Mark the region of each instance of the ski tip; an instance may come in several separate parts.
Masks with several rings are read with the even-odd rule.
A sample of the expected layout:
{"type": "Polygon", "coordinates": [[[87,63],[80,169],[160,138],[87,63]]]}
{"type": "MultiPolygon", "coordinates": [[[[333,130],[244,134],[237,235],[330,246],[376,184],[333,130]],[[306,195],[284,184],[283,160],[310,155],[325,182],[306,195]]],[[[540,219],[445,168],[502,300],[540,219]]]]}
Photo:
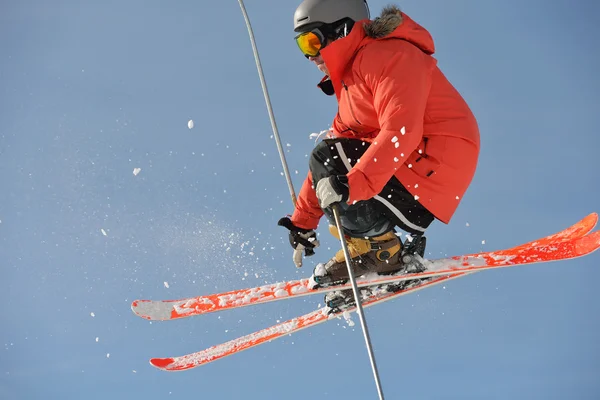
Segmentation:
{"type": "Polygon", "coordinates": [[[576,243],[577,247],[577,251],[582,255],[588,254],[594,252],[600,248],[600,231],[596,231],[589,234],[581,238],[577,239],[576,243]]]}
{"type": "Polygon", "coordinates": [[[135,299],[137,300],[132,301],[131,305],[131,309],[135,312],[137,308],[138,309],[145,306],[150,303],[152,302],[148,300],[135,299]]]}
{"type": "Polygon", "coordinates": [[[594,212],[593,212],[584,218],[584,221],[588,222],[593,225],[597,225],[596,224],[598,221],[598,217],[599,219],[598,213],[594,212]]]}
{"type": "Polygon", "coordinates": [[[174,362],[174,358],[154,358],[150,359],[150,364],[157,368],[164,370],[169,370],[169,365],[170,365],[174,362]]]}
{"type": "Polygon", "coordinates": [[[140,303],[143,303],[143,300],[136,300],[131,303],[131,309],[134,314],[142,318],[150,320],[153,319],[149,317],[140,312],[140,303]]]}
{"type": "Polygon", "coordinates": [[[173,319],[177,318],[178,316],[175,312],[173,317],[171,307],[167,307],[163,306],[163,302],[156,302],[149,300],[134,300],[131,304],[131,309],[134,314],[139,317],[147,320],[154,321],[161,321],[173,319]]]}

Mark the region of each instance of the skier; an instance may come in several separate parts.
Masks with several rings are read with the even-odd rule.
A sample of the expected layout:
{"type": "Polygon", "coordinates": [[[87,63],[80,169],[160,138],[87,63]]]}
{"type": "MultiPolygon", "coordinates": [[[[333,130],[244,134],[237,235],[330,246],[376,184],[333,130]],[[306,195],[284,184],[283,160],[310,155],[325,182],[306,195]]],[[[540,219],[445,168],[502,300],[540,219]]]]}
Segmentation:
{"type": "MultiPolygon", "coordinates": [[[[393,5],[384,8],[379,18],[370,21],[366,0],[304,0],[294,13],[295,40],[303,55],[326,75],[317,86],[326,94],[336,96],[338,107],[329,135],[313,149],[309,162],[309,173],[302,186],[293,215],[279,220],[278,224],[288,229],[296,266],[302,266],[302,252],[309,256],[318,245],[315,230],[324,213],[333,225],[332,205],[337,205],[355,276],[371,272],[386,274],[401,271],[412,254],[423,256],[425,243],[424,231],[435,219],[448,224],[475,174],[479,150],[479,132],[476,120],[465,101],[442,73],[433,57],[434,44],[430,33],[393,5]],[[395,233],[395,227],[412,234],[404,245],[395,233]]],[[[313,278],[318,286],[348,281],[348,274],[343,252],[339,251],[331,260],[314,268],[313,278]]],[[[325,297],[327,304],[341,298],[348,303],[352,301],[352,291],[338,291],[325,297]]],[[[339,239],[334,225],[329,230],[339,239]]]]}

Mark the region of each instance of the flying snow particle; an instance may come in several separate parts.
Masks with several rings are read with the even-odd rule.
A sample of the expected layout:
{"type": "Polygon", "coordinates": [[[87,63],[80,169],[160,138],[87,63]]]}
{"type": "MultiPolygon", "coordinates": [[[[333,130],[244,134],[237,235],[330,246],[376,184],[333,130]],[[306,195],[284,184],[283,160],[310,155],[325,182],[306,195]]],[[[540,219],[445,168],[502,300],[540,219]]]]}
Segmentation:
{"type": "Polygon", "coordinates": [[[353,327],[355,324],[351,317],[351,316],[350,312],[344,310],[343,317],[345,321],[348,325],[348,326],[353,327]]]}
{"type": "Polygon", "coordinates": [[[402,135],[405,135],[406,133],[406,128],[403,126],[400,131],[402,135]]]}
{"type": "Polygon", "coordinates": [[[110,353],[107,353],[106,356],[106,358],[110,358],[110,353]]]}
{"type": "Polygon", "coordinates": [[[419,196],[417,195],[415,195],[414,198],[415,200],[419,200],[419,196]]]}
{"type": "Polygon", "coordinates": [[[470,225],[469,221],[468,223],[467,221],[466,226],[469,227],[470,225]]]}
{"type": "Polygon", "coordinates": [[[163,282],[165,288],[169,288],[169,286],[168,282],[164,281],[166,282],[163,282]]]}
{"type": "Polygon", "coordinates": [[[191,119],[189,120],[187,125],[189,129],[192,129],[194,126],[194,121],[191,119]]]}
{"type": "Polygon", "coordinates": [[[482,242],[482,245],[485,245],[486,241],[484,240],[482,240],[481,244],[482,242]]]}
{"type": "Polygon", "coordinates": [[[93,312],[90,313],[91,317],[95,317],[95,313],[93,312]]]}
{"type": "Polygon", "coordinates": [[[99,337],[96,337],[95,340],[97,342],[99,342],[99,337]]]}
{"type": "Polygon", "coordinates": [[[141,169],[142,168],[134,168],[133,171],[133,175],[136,176],[140,173],[141,169]]]}
{"type": "Polygon", "coordinates": [[[105,230],[103,229],[101,229],[101,233],[105,236],[107,236],[107,234],[105,230]]]}

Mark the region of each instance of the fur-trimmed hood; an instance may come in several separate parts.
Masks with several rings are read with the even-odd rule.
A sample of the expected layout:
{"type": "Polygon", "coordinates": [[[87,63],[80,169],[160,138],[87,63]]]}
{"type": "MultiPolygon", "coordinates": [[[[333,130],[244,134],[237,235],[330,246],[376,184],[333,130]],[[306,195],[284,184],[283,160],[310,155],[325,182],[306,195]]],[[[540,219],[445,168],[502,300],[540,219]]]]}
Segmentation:
{"type": "Polygon", "coordinates": [[[340,95],[341,77],[344,71],[360,51],[374,42],[393,40],[403,40],[415,46],[428,55],[432,55],[435,50],[433,39],[428,31],[413,20],[407,15],[401,12],[397,6],[392,5],[384,8],[380,16],[371,21],[367,19],[357,22],[347,37],[337,40],[323,49],[321,54],[328,68],[330,74],[324,78],[318,85],[325,94],[330,95],[340,95]]]}
{"type": "Polygon", "coordinates": [[[427,54],[434,54],[435,48],[432,37],[427,30],[418,24],[405,14],[395,5],[389,5],[384,7],[379,17],[370,22],[364,24],[363,27],[366,36],[375,39],[379,39],[391,37],[407,40],[418,47],[427,54]]]}
{"type": "Polygon", "coordinates": [[[374,38],[381,38],[386,36],[393,32],[403,21],[401,10],[397,6],[389,5],[382,10],[381,15],[374,20],[369,24],[364,25],[364,29],[367,36],[374,38]]]}

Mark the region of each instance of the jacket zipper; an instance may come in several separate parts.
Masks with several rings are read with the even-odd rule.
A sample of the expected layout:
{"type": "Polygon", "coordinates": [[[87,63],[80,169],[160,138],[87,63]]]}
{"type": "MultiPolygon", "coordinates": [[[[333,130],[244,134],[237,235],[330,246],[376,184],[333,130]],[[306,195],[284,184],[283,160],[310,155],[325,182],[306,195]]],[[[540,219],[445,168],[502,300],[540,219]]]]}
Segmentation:
{"type": "Polygon", "coordinates": [[[353,108],[349,93],[349,90],[347,86],[343,80],[342,79],[341,83],[344,89],[345,89],[347,100],[350,110],[351,115],[356,123],[360,125],[362,125],[362,124],[356,117],[353,108]]]}

